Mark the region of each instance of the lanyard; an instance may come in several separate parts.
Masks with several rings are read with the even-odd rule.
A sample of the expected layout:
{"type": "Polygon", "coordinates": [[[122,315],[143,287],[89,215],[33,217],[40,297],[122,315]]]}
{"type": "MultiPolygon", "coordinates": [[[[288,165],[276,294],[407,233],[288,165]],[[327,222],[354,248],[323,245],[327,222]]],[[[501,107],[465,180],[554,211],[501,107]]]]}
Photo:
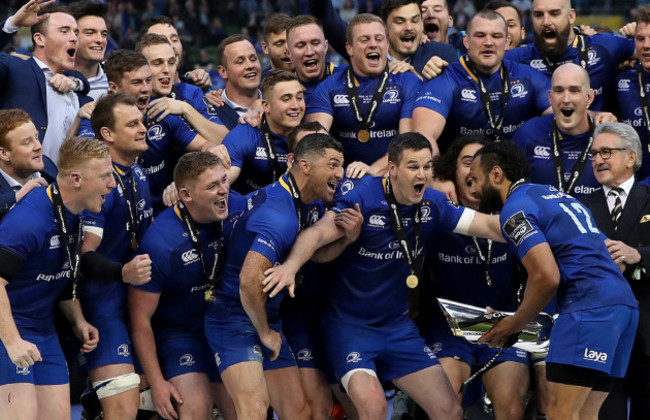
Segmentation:
{"type": "Polygon", "coordinates": [[[466,65],[466,69],[471,77],[476,80],[479,86],[481,102],[489,123],[493,131],[493,134],[496,141],[500,141],[502,134],[502,128],[505,116],[506,107],[509,99],[509,76],[502,63],[501,69],[502,83],[503,81],[501,100],[501,113],[498,118],[495,118],[494,104],[492,102],[490,98],[490,94],[479,75],[474,63],[470,61],[468,56],[462,57],[462,59],[466,65]]]}
{"type": "Polygon", "coordinates": [[[82,221],[79,217],[78,231],[74,251],[70,250],[70,236],[68,228],[65,218],[65,208],[58,188],[58,184],[54,183],[50,188],[56,221],[61,237],[61,246],[65,249],[69,262],[73,287],[72,292],[72,301],[76,300],[77,293],[76,292],[79,274],[80,262],[81,248],[83,237],[82,221]]]}
{"type": "Polygon", "coordinates": [[[590,137],[578,161],[574,165],[570,179],[566,183],[564,180],[564,172],[562,166],[562,160],[560,144],[560,138],[555,119],[553,121],[551,131],[551,138],[553,153],[553,162],[557,180],[558,188],[561,191],[570,194],[581,175],[585,167],[586,162],[588,158],[588,153],[593,142],[593,123],[590,117],[589,119],[590,127],[590,137]]]}
{"type": "Polygon", "coordinates": [[[358,140],[363,143],[369,142],[370,136],[369,130],[372,126],[373,120],[377,113],[387,86],[389,75],[387,68],[382,73],[378,82],[369,107],[368,115],[364,117],[361,110],[361,104],[359,98],[358,90],[355,84],[356,80],[350,65],[346,70],[345,76],[346,78],[346,88],[351,108],[358,123],[361,129],[358,134],[358,140]]]}
{"type": "Polygon", "coordinates": [[[472,237],[474,244],[476,248],[479,259],[483,267],[485,274],[488,287],[492,285],[492,280],[489,271],[492,260],[493,241],[491,239],[487,239],[486,244],[486,249],[484,253],[480,243],[476,237],[472,237]]]}
{"type": "Polygon", "coordinates": [[[262,137],[265,146],[269,164],[272,172],[272,179],[270,183],[277,181],[278,165],[278,157],[273,144],[271,137],[271,133],[265,115],[262,118],[261,127],[262,137]]]}
{"type": "Polygon", "coordinates": [[[387,177],[385,181],[385,196],[388,202],[393,229],[398,240],[407,263],[411,274],[408,276],[406,281],[409,288],[415,288],[418,284],[418,275],[421,269],[423,258],[417,258],[417,253],[421,229],[421,203],[416,204],[413,218],[414,226],[415,248],[411,251],[404,225],[404,222],[399,213],[398,206],[391,184],[390,177],[387,177]]]}
{"type": "MultiPolygon", "coordinates": [[[[579,46],[578,48],[579,52],[579,63],[582,68],[586,70],[588,69],[588,56],[585,38],[580,32],[578,28],[572,28],[578,40],[579,46]]],[[[551,61],[548,57],[543,57],[548,69],[552,72],[559,66],[559,64],[551,61]]]]}
{"type": "Polygon", "coordinates": [[[135,239],[137,233],[138,223],[137,204],[139,199],[138,196],[138,189],[134,174],[133,167],[131,167],[131,181],[133,202],[129,199],[129,195],[126,189],[126,186],[116,166],[113,166],[113,175],[123,192],[127,207],[129,218],[128,230],[132,240],[135,239]]]}
{"type": "Polygon", "coordinates": [[[202,266],[203,273],[208,277],[208,288],[204,295],[206,301],[211,302],[215,300],[215,291],[221,281],[221,272],[223,267],[219,264],[223,246],[223,220],[220,224],[219,231],[219,238],[216,243],[215,250],[214,260],[209,272],[206,269],[205,258],[203,250],[198,237],[199,233],[189,212],[183,203],[179,202],[177,205],[182,220],[191,243],[199,255],[202,266]]]}

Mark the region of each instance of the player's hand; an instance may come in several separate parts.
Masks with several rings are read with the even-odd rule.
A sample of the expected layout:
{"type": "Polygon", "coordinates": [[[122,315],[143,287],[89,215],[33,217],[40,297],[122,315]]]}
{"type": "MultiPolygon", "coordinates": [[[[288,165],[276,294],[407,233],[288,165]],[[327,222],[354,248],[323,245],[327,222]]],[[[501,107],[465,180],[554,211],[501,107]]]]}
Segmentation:
{"type": "Polygon", "coordinates": [[[87,353],[92,351],[97,347],[99,340],[99,330],[85,320],[81,320],[73,325],[73,330],[76,336],[82,344],[80,351],[83,353],[87,353]]]}
{"type": "Polygon", "coordinates": [[[212,87],[212,83],[210,75],[206,70],[202,69],[196,69],[189,72],[188,78],[192,84],[204,90],[208,89],[212,87]]]}
{"type": "Polygon", "coordinates": [[[634,248],[629,246],[623,242],[609,239],[605,239],[605,244],[607,247],[611,257],[616,263],[623,264],[636,264],[641,261],[641,256],[639,252],[634,248]]]}
{"type": "Polygon", "coordinates": [[[295,297],[294,288],[295,290],[295,276],[298,270],[295,270],[289,265],[285,263],[281,265],[272,267],[268,269],[264,272],[265,277],[262,283],[264,293],[269,293],[269,297],[272,298],[278,294],[282,290],[286,287],[289,294],[292,298],[295,297]]]}
{"type": "Polygon", "coordinates": [[[47,181],[42,178],[35,178],[37,179],[32,179],[26,182],[24,186],[16,192],[16,202],[20,201],[26,194],[36,187],[41,186],[47,186],[47,181]]]}
{"type": "Polygon", "coordinates": [[[210,104],[216,107],[220,107],[224,106],[224,102],[222,97],[223,89],[218,89],[220,90],[214,90],[207,92],[204,96],[208,101],[210,104]]]}
{"type": "Polygon", "coordinates": [[[65,94],[72,90],[73,90],[77,87],[77,83],[68,77],[61,73],[57,73],[50,78],[48,82],[53,88],[53,89],[62,94],[65,94]]]}
{"type": "Polygon", "coordinates": [[[10,19],[11,25],[18,27],[30,27],[48,18],[50,13],[46,13],[39,16],[38,14],[40,10],[54,3],[57,0],[49,0],[44,2],[41,0],[30,0],[17,11],[10,19]]]}
{"type": "Polygon", "coordinates": [[[432,56],[428,61],[422,70],[422,74],[426,80],[430,80],[440,75],[443,71],[448,65],[448,62],[437,56],[432,56]]]}
{"type": "Polygon", "coordinates": [[[280,334],[276,331],[270,328],[267,333],[260,335],[260,340],[264,346],[271,350],[271,354],[268,360],[272,361],[278,358],[282,343],[282,339],[280,334]]]}
{"type": "Polygon", "coordinates": [[[591,26],[582,24],[578,26],[581,34],[587,36],[591,36],[597,34],[597,33],[591,26]]]}
{"type": "Polygon", "coordinates": [[[618,122],[617,117],[613,114],[609,112],[594,111],[594,112],[592,116],[595,126],[603,123],[614,122],[618,122]]]}
{"type": "Polygon", "coordinates": [[[344,209],[335,215],[334,220],[337,227],[343,229],[346,242],[351,243],[357,240],[361,231],[364,218],[361,212],[359,203],[355,203],[354,208],[348,208],[344,209]]]}
{"type": "Polygon", "coordinates": [[[251,109],[252,110],[247,111],[244,115],[240,116],[238,120],[239,124],[248,124],[254,127],[259,128],[261,125],[262,115],[259,111],[251,109]]]}
{"type": "Polygon", "coordinates": [[[371,167],[368,165],[360,161],[351,162],[347,167],[344,175],[348,178],[356,179],[360,179],[371,171],[371,167]]]}
{"type": "Polygon", "coordinates": [[[207,151],[217,156],[220,160],[225,169],[229,169],[231,166],[231,159],[228,151],[225,145],[221,144],[210,147],[207,151]]]}
{"type": "Polygon", "coordinates": [[[618,31],[622,36],[629,37],[633,37],[636,33],[636,26],[637,26],[636,22],[630,22],[619,29],[618,31]]]}
{"type": "Polygon", "coordinates": [[[163,192],[163,197],[162,195],[163,202],[165,206],[170,207],[178,203],[180,200],[174,181],[167,186],[163,192]]]}
{"type": "Polygon", "coordinates": [[[92,113],[93,112],[96,105],[96,101],[92,101],[87,103],[80,107],[77,113],[77,116],[82,119],[91,119],[92,113]]]}
{"type": "Polygon", "coordinates": [[[155,384],[153,382],[151,385],[152,401],[157,413],[165,419],[178,419],[179,417],[172,402],[172,398],[179,404],[183,403],[182,397],[174,385],[167,381],[164,380],[155,384]]]}
{"type": "Polygon", "coordinates": [[[511,339],[513,335],[518,334],[521,330],[514,316],[508,316],[499,320],[496,325],[495,325],[478,340],[478,344],[486,344],[490,347],[496,347],[501,348],[511,339]]]}
{"type": "Polygon", "coordinates": [[[441,180],[433,177],[431,184],[432,188],[444,193],[449,199],[455,202],[458,202],[454,183],[451,181],[441,180]]]}
{"type": "Polygon", "coordinates": [[[167,97],[159,98],[152,101],[147,105],[147,115],[151,118],[155,117],[156,122],[159,122],[167,116],[171,114],[178,115],[184,115],[189,104],[183,101],[167,97]]]}
{"type": "Polygon", "coordinates": [[[430,42],[430,41],[429,37],[425,34],[423,33],[421,37],[420,45],[421,43],[421,45],[430,42]]]}
{"type": "Polygon", "coordinates": [[[122,273],[123,282],[133,285],[142,285],[151,281],[152,262],[148,254],[143,254],[141,255],[137,255],[130,261],[123,266],[122,273]]]}
{"type": "Polygon", "coordinates": [[[30,342],[26,341],[19,337],[18,339],[5,343],[5,347],[10,359],[17,367],[26,368],[33,365],[37,362],[41,362],[42,358],[37,346],[30,342]]]}

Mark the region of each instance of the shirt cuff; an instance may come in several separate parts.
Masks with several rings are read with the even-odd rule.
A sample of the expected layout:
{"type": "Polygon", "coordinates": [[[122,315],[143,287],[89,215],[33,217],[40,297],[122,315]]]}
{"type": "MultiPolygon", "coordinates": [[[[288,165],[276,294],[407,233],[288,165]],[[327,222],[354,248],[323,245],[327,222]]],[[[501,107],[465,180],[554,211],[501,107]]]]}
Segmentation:
{"type": "Polygon", "coordinates": [[[6,19],[5,23],[2,29],[3,29],[4,32],[10,34],[16,33],[19,29],[19,27],[14,26],[11,22],[11,17],[7,19],[6,19]]]}

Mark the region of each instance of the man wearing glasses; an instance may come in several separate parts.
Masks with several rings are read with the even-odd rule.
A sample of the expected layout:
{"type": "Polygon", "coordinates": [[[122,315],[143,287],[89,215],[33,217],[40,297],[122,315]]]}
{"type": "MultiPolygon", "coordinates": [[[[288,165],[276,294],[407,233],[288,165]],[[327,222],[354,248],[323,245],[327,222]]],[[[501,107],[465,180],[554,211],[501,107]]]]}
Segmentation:
{"type": "Polygon", "coordinates": [[[597,226],[608,238],[606,244],[613,260],[619,264],[639,303],[640,319],[627,374],[621,383],[616,383],[602,407],[600,413],[600,419],[628,418],[627,397],[631,398],[629,418],[646,418],[650,411],[650,402],[646,397],[650,391],[650,315],[647,310],[650,306],[650,289],[647,281],[650,277],[646,265],[650,257],[650,188],[635,181],[635,176],[642,163],[642,148],[639,136],[634,128],[629,125],[621,123],[607,123],[598,126],[594,132],[594,141],[591,147],[592,165],[595,178],[602,185],[602,189],[580,199],[591,211],[597,226]]]}
{"type": "Polygon", "coordinates": [[[594,175],[595,171],[590,164],[591,157],[589,153],[592,147],[594,123],[586,111],[594,98],[594,91],[590,87],[589,76],[584,69],[573,63],[568,63],[558,67],[553,74],[551,82],[551,89],[548,94],[553,113],[529,120],[518,129],[512,140],[522,149],[531,167],[531,182],[551,185],[577,198],[589,194],[600,187],[594,175]]]}

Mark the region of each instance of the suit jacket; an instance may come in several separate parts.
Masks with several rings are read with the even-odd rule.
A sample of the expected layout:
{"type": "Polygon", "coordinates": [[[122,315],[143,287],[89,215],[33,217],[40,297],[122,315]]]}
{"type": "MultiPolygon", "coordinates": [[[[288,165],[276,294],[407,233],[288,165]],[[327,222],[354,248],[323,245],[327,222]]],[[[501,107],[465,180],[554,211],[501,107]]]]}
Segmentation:
{"type": "Polygon", "coordinates": [[[2,175],[0,175],[0,218],[1,220],[8,211],[16,202],[15,193],[14,189],[11,187],[2,175]]]}
{"type": "Polygon", "coordinates": [[[640,264],[646,269],[640,280],[633,279],[632,274],[637,265],[629,265],[623,273],[630,284],[639,304],[640,315],[637,333],[637,343],[643,351],[645,355],[650,356],[650,187],[635,182],[628,197],[618,222],[618,229],[614,229],[606,199],[602,189],[597,190],[591,194],[580,199],[591,211],[597,226],[609,239],[621,241],[628,245],[637,249],[641,255],[642,259],[640,264]]]}

